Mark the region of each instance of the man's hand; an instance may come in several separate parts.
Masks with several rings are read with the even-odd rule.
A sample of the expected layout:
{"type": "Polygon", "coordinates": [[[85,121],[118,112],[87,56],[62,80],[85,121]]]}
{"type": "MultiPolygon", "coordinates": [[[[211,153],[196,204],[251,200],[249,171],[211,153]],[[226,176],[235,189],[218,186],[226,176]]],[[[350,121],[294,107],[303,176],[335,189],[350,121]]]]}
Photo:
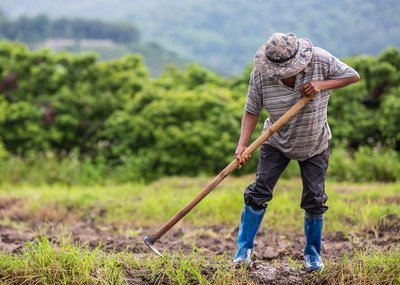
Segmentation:
{"type": "Polygon", "coordinates": [[[239,145],[238,145],[235,152],[235,158],[239,163],[239,168],[245,163],[246,163],[248,159],[249,161],[250,155],[248,155],[244,157],[242,157],[243,152],[247,149],[247,146],[239,145]]]}
{"type": "Polygon", "coordinates": [[[242,157],[243,152],[246,150],[251,136],[255,128],[258,121],[259,115],[256,115],[251,113],[245,110],[242,119],[241,129],[241,133],[237,146],[234,157],[238,161],[239,165],[239,169],[250,157],[251,156],[242,157]]]}
{"type": "Polygon", "coordinates": [[[312,98],[320,92],[322,91],[323,81],[311,81],[305,84],[300,88],[300,92],[303,96],[312,98]]]}
{"type": "Polygon", "coordinates": [[[360,80],[360,78],[358,74],[355,75],[350,77],[349,77],[337,79],[333,79],[318,81],[311,81],[305,84],[300,88],[300,92],[303,96],[312,98],[320,92],[322,91],[336,89],[341,88],[356,82],[360,80]]]}

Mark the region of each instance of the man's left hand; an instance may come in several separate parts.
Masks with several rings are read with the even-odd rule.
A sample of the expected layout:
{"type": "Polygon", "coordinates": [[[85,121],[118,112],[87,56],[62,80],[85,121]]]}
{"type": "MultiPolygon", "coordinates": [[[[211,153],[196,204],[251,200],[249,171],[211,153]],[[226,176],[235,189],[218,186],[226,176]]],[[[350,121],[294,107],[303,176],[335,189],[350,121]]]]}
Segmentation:
{"type": "Polygon", "coordinates": [[[312,98],[320,92],[321,92],[323,83],[323,81],[311,81],[305,84],[300,88],[300,92],[303,96],[312,98]]]}

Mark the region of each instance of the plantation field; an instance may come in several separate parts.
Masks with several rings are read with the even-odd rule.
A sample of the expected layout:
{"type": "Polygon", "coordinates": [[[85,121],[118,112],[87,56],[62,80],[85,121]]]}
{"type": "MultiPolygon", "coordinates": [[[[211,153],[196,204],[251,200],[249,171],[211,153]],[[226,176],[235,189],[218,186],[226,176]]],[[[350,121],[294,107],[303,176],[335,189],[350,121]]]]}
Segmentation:
{"type": "Polygon", "coordinates": [[[159,258],[150,252],[142,241],[145,235],[150,234],[188,202],[208,181],[209,177],[191,178],[168,178],[149,184],[128,184],[120,186],[105,185],[88,187],[1,185],[0,200],[0,281],[6,284],[308,284],[400,284],[400,259],[399,246],[400,224],[400,184],[352,184],[328,182],[327,187],[329,209],[325,217],[323,244],[323,256],[326,262],[326,269],[321,274],[306,274],[302,268],[302,249],[304,242],[302,231],[302,211],[299,206],[301,194],[301,180],[296,178],[279,182],[256,240],[254,265],[250,270],[234,269],[231,262],[235,249],[235,242],[242,204],[243,189],[253,179],[252,175],[239,178],[228,178],[167,234],[158,241],[157,247],[164,252],[164,258],[159,258]]]}

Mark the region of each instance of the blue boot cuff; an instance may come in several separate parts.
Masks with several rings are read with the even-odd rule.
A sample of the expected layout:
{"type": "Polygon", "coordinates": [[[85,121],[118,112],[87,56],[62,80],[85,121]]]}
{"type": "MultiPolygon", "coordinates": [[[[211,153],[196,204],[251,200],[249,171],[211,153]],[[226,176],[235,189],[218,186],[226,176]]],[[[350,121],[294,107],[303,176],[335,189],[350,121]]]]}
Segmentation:
{"type": "Polygon", "coordinates": [[[245,210],[255,214],[260,215],[265,213],[266,209],[262,209],[256,210],[251,207],[252,206],[246,205],[244,207],[245,210]]]}

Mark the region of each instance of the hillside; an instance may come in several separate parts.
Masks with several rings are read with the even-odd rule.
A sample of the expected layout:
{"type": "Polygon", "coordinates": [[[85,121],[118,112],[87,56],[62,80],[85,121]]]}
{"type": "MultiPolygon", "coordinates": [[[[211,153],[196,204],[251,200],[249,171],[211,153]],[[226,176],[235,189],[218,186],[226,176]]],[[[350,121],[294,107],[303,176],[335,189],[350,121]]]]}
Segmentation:
{"type": "Polygon", "coordinates": [[[16,19],[9,19],[5,13],[0,10],[0,39],[23,42],[33,49],[49,48],[53,50],[61,50],[79,53],[87,51],[94,51],[98,53],[101,59],[106,60],[121,57],[128,53],[138,53],[142,55],[146,64],[153,75],[157,75],[161,73],[164,66],[172,63],[180,67],[185,66],[185,60],[181,59],[177,54],[166,49],[159,44],[152,42],[145,42],[141,41],[140,33],[137,27],[133,24],[126,21],[108,21],[93,19],[69,18],[61,18],[51,19],[44,15],[40,15],[32,17],[21,16],[16,19]]]}
{"type": "Polygon", "coordinates": [[[63,16],[129,20],[138,25],[144,39],[158,42],[185,57],[196,60],[225,74],[241,73],[244,65],[251,61],[254,53],[267,36],[274,31],[292,31],[301,36],[308,37],[317,45],[328,49],[334,54],[340,57],[364,53],[377,54],[386,47],[390,45],[400,46],[400,2],[396,0],[375,1],[371,0],[322,1],[314,0],[299,1],[279,0],[264,1],[256,0],[249,2],[233,0],[210,1],[181,0],[123,1],[90,0],[82,1],[72,0],[67,2],[59,0],[28,0],[22,5],[12,0],[2,0],[0,6],[9,16],[32,15],[46,12],[53,17],[63,16]]]}

